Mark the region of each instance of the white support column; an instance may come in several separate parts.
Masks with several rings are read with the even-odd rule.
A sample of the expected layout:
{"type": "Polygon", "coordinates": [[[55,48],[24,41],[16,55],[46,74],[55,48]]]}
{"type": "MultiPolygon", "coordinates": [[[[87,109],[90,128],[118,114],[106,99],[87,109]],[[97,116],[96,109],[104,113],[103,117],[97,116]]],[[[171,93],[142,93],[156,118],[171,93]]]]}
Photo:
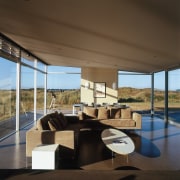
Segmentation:
{"type": "Polygon", "coordinates": [[[16,131],[19,131],[20,127],[19,120],[20,122],[20,91],[21,87],[20,89],[21,83],[21,66],[20,59],[17,63],[16,72],[17,72],[16,77],[16,131]]]}
{"type": "Polygon", "coordinates": [[[36,117],[37,113],[37,69],[36,71],[37,65],[37,60],[35,60],[34,63],[34,68],[35,66],[34,73],[34,121],[36,121],[37,117],[36,119],[37,115],[36,117]]]}
{"type": "Polygon", "coordinates": [[[44,85],[44,116],[47,112],[47,107],[46,109],[47,101],[47,64],[45,67],[45,72],[44,85]]]}

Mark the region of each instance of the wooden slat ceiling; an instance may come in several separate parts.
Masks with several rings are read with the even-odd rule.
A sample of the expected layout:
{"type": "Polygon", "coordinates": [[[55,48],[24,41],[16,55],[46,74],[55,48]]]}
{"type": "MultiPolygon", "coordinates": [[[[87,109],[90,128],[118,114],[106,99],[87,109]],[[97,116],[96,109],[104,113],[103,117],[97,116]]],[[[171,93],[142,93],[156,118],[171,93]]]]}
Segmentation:
{"type": "Polygon", "coordinates": [[[121,70],[149,73],[176,67],[180,67],[180,0],[0,0],[0,32],[8,37],[41,59],[48,64],[52,65],[78,67],[91,67],[114,68],[121,70]]]}

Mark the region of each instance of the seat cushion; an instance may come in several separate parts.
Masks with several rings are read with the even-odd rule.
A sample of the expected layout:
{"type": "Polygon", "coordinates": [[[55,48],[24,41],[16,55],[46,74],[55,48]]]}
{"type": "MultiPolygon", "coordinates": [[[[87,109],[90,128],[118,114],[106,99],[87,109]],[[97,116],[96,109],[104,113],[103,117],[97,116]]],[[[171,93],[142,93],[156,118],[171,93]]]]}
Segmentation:
{"type": "Polygon", "coordinates": [[[135,127],[136,126],[136,122],[134,120],[128,119],[119,120],[117,119],[108,119],[106,120],[101,120],[100,122],[105,125],[109,125],[108,126],[120,128],[121,127],[135,127]]]}

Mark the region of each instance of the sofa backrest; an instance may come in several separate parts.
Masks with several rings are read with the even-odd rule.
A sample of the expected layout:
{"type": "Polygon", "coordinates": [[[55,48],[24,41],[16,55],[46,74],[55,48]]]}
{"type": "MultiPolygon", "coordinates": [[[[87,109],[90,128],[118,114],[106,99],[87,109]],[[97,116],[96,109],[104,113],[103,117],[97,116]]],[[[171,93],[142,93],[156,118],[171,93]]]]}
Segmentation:
{"type": "Polygon", "coordinates": [[[91,107],[84,107],[83,114],[84,112],[84,118],[82,119],[88,119],[90,118],[95,119],[93,118],[100,119],[121,119],[119,118],[124,119],[131,119],[132,117],[132,112],[131,108],[127,108],[111,107],[101,107],[97,108],[91,107]]]}
{"type": "Polygon", "coordinates": [[[54,112],[53,113],[47,114],[40,118],[37,122],[36,126],[38,130],[61,130],[66,128],[67,124],[68,123],[66,119],[62,113],[54,112]]]}

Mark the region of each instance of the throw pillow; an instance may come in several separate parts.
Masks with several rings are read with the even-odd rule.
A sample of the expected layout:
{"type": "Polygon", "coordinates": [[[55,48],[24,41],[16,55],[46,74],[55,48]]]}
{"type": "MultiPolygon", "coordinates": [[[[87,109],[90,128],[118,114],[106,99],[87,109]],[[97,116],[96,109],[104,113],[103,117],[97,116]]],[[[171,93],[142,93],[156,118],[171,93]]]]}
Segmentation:
{"type": "Polygon", "coordinates": [[[110,111],[110,118],[113,119],[119,119],[121,116],[121,109],[119,108],[111,108],[110,111]]]}
{"type": "Polygon", "coordinates": [[[49,120],[48,123],[50,130],[54,131],[58,130],[58,128],[54,122],[53,120],[49,120]]]}
{"type": "Polygon", "coordinates": [[[105,108],[99,108],[98,111],[98,119],[109,119],[110,115],[110,110],[105,108]]]}
{"type": "Polygon", "coordinates": [[[96,108],[88,107],[84,107],[84,113],[90,117],[94,118],[98,118],[97,117],[98,110],[96,108]]]}
{"type": "Polygon", "coordinates": [[[131,109],[129,108],[125,108],[127,109],[121,109],[121,118],[124,119],[131,119],[131,109]]]}
{"type": "Polygon", "coordinates": [[[58,120],[61,122],[63,129],[67,127],[68,123],[68,122],[63,113],[61,111],[58,115],[58,120]]]}

